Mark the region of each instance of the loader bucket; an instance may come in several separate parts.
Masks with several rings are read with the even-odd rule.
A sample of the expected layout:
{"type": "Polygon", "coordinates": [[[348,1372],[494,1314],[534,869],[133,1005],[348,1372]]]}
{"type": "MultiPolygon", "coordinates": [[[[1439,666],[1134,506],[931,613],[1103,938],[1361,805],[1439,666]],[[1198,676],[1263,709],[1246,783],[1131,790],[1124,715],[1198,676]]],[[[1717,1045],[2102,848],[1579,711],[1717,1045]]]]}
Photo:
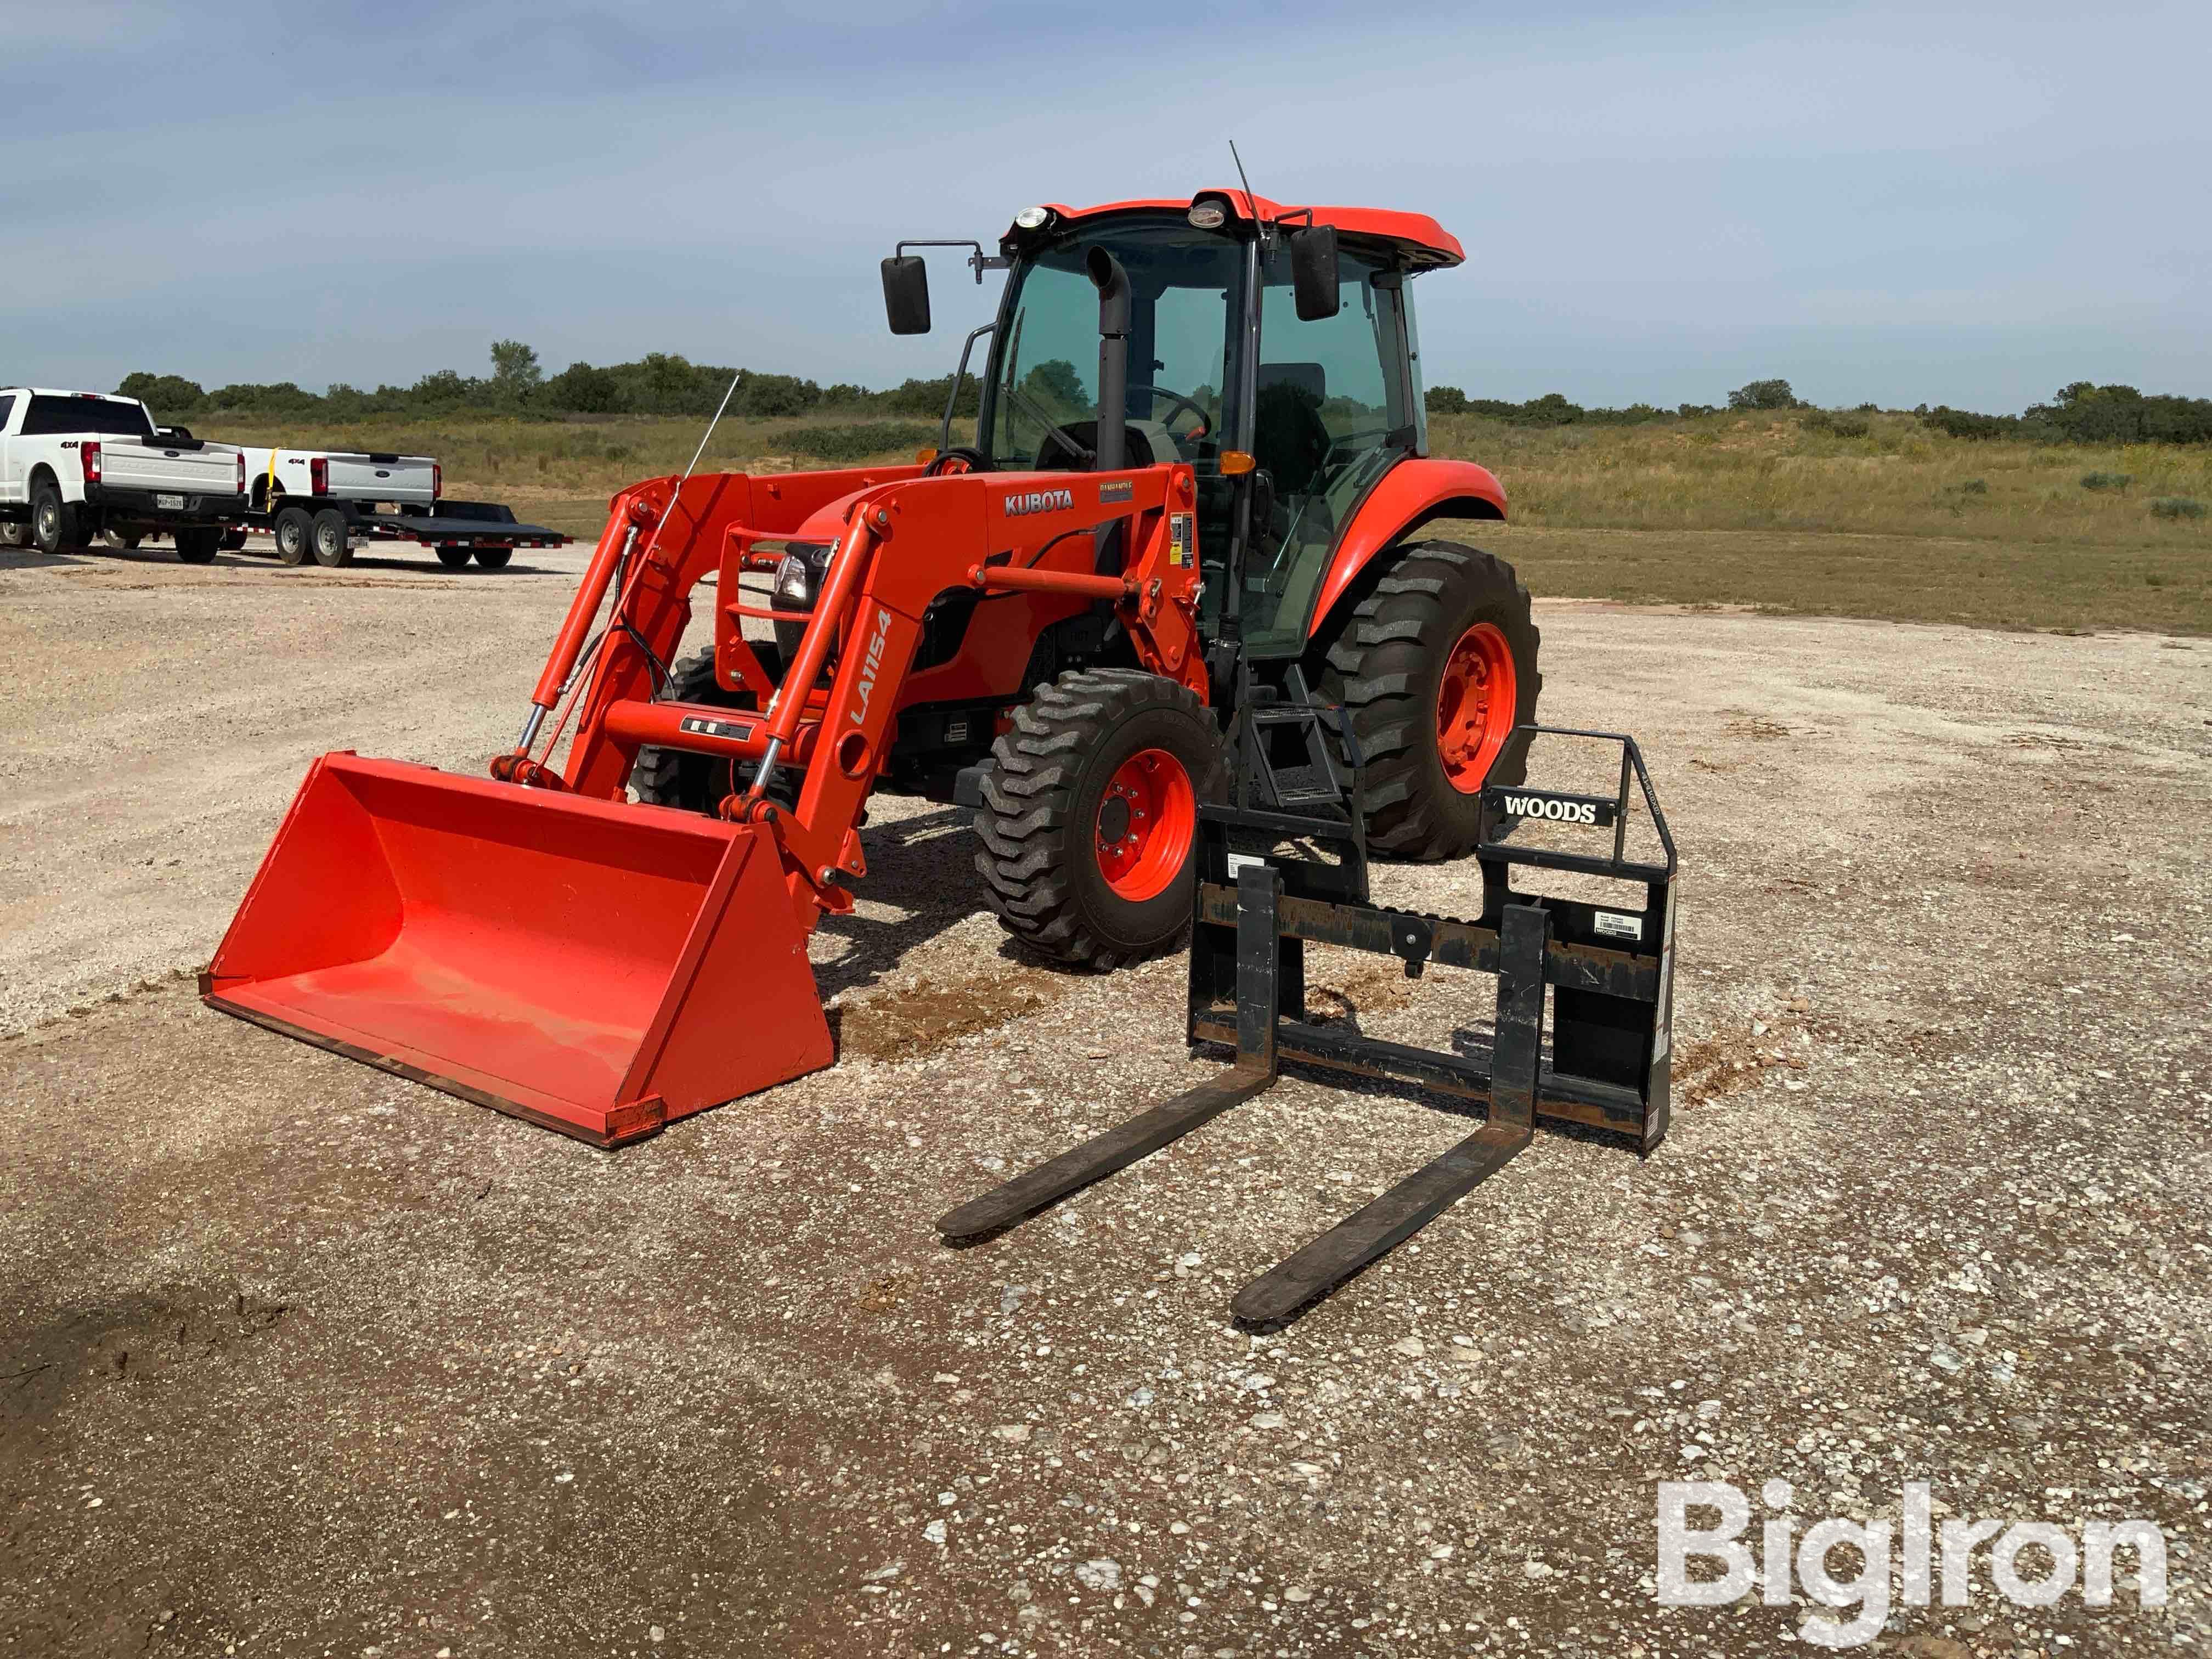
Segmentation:
{"type": "Polygon", "coordinates": [[[210,1006],[604,1146],[647,1135],[672,1120],[830,1065],[834,1050],[775,842],[766,831],[665,808],[630,806],[340,753],[313,766],[200,985],[210,1006]]]}

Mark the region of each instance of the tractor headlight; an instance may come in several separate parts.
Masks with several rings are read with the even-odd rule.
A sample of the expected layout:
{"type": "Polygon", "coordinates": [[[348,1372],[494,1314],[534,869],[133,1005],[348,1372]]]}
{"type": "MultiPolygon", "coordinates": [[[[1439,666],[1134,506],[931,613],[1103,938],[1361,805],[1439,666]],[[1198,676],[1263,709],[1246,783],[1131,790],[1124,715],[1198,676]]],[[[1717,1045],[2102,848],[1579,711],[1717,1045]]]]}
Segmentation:
{"type": "Polygon", "coordinates": [[[787,553],[777,567],[774,586],[775,597],[805,605],[811,599],[811,573],[803,559],[796,553],[787,553]]]}
{"type": "Polygon", "coordinates": [[[773,582],[774,599],[799,609],[811,608],[823,570],[826,565],[830,547],[820,544],[792,544],[778,565],[773,582]]]}

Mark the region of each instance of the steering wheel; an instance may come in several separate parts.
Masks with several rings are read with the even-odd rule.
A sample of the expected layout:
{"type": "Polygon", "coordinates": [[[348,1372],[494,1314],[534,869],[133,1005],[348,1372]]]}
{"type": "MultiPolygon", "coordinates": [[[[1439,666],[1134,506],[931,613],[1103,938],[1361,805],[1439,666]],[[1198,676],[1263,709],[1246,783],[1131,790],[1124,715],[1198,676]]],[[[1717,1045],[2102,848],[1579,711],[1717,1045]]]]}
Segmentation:
{"type": "Polygon", "coordinates": [[[981,449],[966,446],[954,446],[940,452],[923,468],[923,477],[944,476],[954,472],[975,472],[986,470],[988,463],[981,449]],[[947,463],[957,463],[957,467],[947,463]]]}
{"type": "Polygon", "coordinates": [[[1010,383],[1006,388],[1012,400],[1025,410],[1043,428],[1037,459],[1042,465],[1044,442],[1050,441],[1063,448],[1084,467],[1096,466],[1097,453],[1084,446],[1050,416],[1035,398],[1019,386],[1010,383]]]}
{"type": "Polygon", "coordinates": [[[1212,430],[1210,416],[1204,408],[1191,398],[1170,389],[1147,384],[1133,384],[1128,390],[1149,393],[1153,396],[1168,399],[1179,407],[1188,409],[1199,420],[1200,425],[1195,430],[1184,435],[1187,441],[1199,441],[1210,435],[1212,430]]]}

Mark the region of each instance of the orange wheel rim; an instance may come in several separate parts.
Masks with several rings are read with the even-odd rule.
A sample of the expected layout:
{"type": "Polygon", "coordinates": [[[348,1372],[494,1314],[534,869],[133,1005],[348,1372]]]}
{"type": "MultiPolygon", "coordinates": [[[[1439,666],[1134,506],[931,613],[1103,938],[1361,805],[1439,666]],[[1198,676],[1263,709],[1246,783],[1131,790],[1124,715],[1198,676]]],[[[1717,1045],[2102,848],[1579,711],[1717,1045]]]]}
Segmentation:
{"type": "Polygon", "coordinates": [[[1166,890],[1181,873],[1194,839],[1196,796],[1184,763],[1164,749],[1143,750],[1122,763],[1108,781],[1094,824],[1093,839],[1101,870],[1110,889],[1121,899],[1143,902],[1166,890]]]}
{"type": "Polygon", "coordinates": [[[1474,624],[1459,639],[1446,659],[1437,693],[1437,746],[1443,770],[1454,788],[1463,793],[1476,793],[1513,729],[1517,708],[1517,686],[1512,653],[1502,629],[1487,622],[1474,624]]]}

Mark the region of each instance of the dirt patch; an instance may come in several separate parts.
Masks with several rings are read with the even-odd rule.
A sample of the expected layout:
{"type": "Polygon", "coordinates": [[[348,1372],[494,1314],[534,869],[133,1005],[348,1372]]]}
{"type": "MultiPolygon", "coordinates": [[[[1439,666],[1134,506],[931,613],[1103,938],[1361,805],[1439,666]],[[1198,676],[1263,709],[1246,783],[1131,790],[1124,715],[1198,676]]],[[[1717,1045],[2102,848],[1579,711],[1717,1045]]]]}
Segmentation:
{"type": "Polygon", "coordinates": [[[962,1039],[1037,1012],[1059,999],[1060,977],[1041,970],[1019,970],[944,983],[924,975],[900,988],[842,1002],[837,1031],[840,1054],[895,1063],[934,1054],[962,1039]]]}
{"type": "Polygon", "coordinates": [[[234,1287],[228,1292],[180,1285],[51,1315],[41,1322],[12,1320],[4,1342],[0,1342],[0,1425],[12,1430],[46,1419],[66,1401],[95,1386],[126,1386],[207,1358],[272,1328],[289,1310],[234,1287]]]}

